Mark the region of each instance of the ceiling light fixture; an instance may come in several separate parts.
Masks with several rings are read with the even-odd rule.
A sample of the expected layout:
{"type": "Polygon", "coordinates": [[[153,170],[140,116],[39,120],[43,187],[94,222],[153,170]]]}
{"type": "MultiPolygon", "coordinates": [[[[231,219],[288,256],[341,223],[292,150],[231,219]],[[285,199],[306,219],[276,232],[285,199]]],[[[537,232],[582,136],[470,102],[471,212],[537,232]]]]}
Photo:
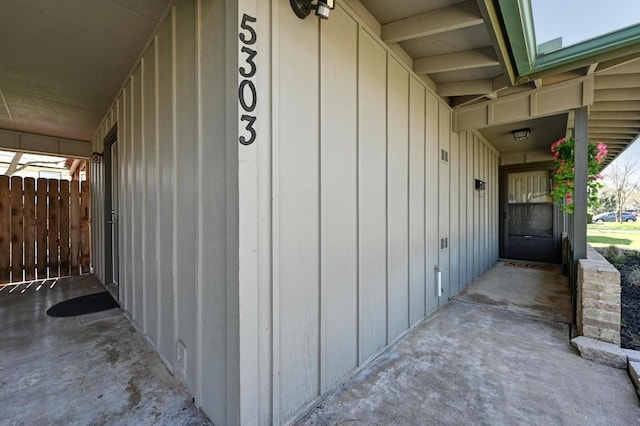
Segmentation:
{"type": "Polygon", "coordinates": [[[527,140],[531,132],[530,128],[523,128],[521,129],[514,130],[510,133],[512,133],[514,140],[518,141],[527,140]]]}
{"type": "Polygon", "coordinates": [[[333,10],[335,6],[335,0],[290,0],[291,6],[295,13],[300,19],[305,19],[315,8],[315,15],[322,19],[328,19],[330,15],[331,10],[333,10]]]}

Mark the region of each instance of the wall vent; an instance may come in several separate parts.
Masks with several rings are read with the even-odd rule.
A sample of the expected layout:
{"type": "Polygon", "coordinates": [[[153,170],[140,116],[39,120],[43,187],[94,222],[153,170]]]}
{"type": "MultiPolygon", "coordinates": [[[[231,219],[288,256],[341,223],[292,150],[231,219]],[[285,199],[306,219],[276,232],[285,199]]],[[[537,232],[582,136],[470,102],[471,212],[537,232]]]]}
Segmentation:
{"type": "Polygon", "coordinates": [[[441,161],[448,163],[449,162],[449,158],[448,151],[444,149],[441,149],[441,161]]]}
{"type": "Polygon", "coordinates": [[[440,239],[440,249],[443,250],[448,248],[448,237],[445,237],[440,239]]]}

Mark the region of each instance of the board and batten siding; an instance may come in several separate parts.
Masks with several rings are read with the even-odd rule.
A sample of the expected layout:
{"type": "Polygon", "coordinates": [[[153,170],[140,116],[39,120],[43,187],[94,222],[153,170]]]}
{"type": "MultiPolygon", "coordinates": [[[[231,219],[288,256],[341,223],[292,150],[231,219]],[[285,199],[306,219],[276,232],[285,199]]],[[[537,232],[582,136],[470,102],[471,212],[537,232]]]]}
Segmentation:
{"type": "Polygon", "coordinates": [[[260,255],[258,269],[271,275],[258,278],[263,293],[257,304],[271,312],[270,322],[260,324],[258,335],[267,334],[271,340],[260,345],[260,366],[270,366],[269,385],[262,383],[257,398],[273,403],[256,405],[261,423],[281,423],[292,419],[324,393],[361,367],[494,264],[498,258],[497,193],[499,154],[475,132],[452,133],[450,108],[382,41],[348,2],[338,2],[328,21],[296,18],[287,2],[272,1],[257,18],[271,23],[271,48],[259,50],[264,66],[270,67],[273,78],[271,107],[258,114],[272,118],[268,125],[272,132],[259,139],[258,169],[271,172],[261,190],[261,222],[258,228],[260,255]],[[443,296],[437,297],[436,265],[442,270],[443,296]],[[475,190],[475,178],[488,182],[486,191],[475,190]],[[440,161],[440,149],[448,151],[448,161],[440,161]],[[448,238],[449,246],[440,250],[440,238],[448,238]]]}
{"type": "MultiPolygon", "coordinates": [[[[279,424],[289,420],[374,357],[495,263],[498,254],[497,209],[498,153],[475,132],[452,133],[450,108],[384,42],[357,0],[340,1],[328,21],[296,18],[287,1],[182,0],[176,3],[142,55],[95,136],[94,150],[102,153],[104,137],[116,125],[119,153],[119,232],[120,300],[131,321],[143,332],[215,424],[279,424]],[[244,12],[256,17],[257,140],[250,146],[238,145],[238,85],[238,61],[248,57],[239,53],[237,22],[244,12]],[[186,371],[177,363],[177,345],[186,347],[186,371]],[[438,298],[435,268],[442,270],[444,293],[438,298]],[[488,182],[486,191],[474,190],[474,178],[488,182]],[[441,161],[441,149],[448,151],[448,161],[441,161]],[[447,238],[450,245],[441,249],[440,238],[447,238]]],[[[105,279],[105,165],[96,163],[92,165],[94,221],[94,266],[97,277],[105,279]]]]}
{"type": "MultiPolygon", "coordinates": [[[[227,112],[229,88],[229,66],[236,70],[234,62],[225,60],[225,52],[233,48],[237,35],[236,28],[224,25],[237,17],[224,1],[202,0],[182,0],[172,6],[93,138],[94,151],[103,152],[105,136],[116,125],[119,157],[118,171],[119,279],[121,305],[130,319],[156,349],[167,364],[184,383],[215,424],[235,424],[239,420],[238,384],[237,286],[228,284],[237,281],[237,230],[233,223],[237,215],[237,151],[227,145],[233,118],[227,112]],[[176,358],[178,345],[186,347],[184,370],[176,358]]],[[[104,210],[107,184],[104,164],[92,164],[93,254],[95,275],[105,282],[105,224],[108,219],[104,210]]]]}

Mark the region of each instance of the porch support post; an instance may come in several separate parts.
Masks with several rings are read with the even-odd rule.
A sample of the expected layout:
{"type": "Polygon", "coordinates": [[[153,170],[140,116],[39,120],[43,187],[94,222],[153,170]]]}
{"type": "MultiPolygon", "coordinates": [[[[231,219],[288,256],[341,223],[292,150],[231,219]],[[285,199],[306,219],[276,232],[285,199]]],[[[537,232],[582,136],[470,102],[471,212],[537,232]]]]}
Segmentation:
{"type": "Polygon", "coordinates": [[[588,130],[588,112],[587,107],[575,108],[575,156],[574,160],[575,167],[574,190],[573,198],[574,200],[574,213],[573,230],[574,266],[578,259],[586,259],[587,243],[587,180],[588,172],[587,168],[588,156],[588,142],[587,138],[588,130]]]}

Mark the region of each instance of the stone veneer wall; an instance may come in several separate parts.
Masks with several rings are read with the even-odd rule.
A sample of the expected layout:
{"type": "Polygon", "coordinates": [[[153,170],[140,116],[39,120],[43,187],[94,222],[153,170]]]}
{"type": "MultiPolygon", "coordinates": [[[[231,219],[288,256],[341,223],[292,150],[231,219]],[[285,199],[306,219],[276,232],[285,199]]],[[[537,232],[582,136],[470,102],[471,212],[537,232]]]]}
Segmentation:
{"type": "Polygon", "coordinates": [[[578,261],[577,282],[577,322],[578,334],[591,338],[618,345],[620,344],[621,295],[620,272],[601,255],[591,247],[587,248],[587,259],[582,259],[578,261]]]}

